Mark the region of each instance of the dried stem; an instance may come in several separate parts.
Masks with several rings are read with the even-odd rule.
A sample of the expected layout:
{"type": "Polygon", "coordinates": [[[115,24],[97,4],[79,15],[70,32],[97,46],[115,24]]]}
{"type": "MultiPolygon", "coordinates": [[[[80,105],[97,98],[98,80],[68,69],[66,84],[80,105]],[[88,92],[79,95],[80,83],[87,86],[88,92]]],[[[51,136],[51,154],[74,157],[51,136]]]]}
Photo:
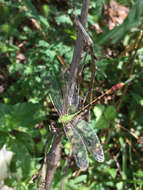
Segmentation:
{"type": "Polygon", "coordinates": [[[47,153],[48,143],[48,139],[45,145],[44,155],[44,159],[42,167],[42,184],[41,186],[44,190],[45,188],[46,180],[47,166],[47,153]]]}
{"type": "MultiPolygon", "coordinates": [[[[84,43],[83,40],[83,35],[79,27],[78,30],[77,38],[76,42],[74,52],[71,65],[70,67],[69,84],[68,86],[69,90],[69,94],[73,94],[75,86],[75,81],[77,77],[78,68],[80,61],[84,43]]],[[[80,20],[84,28],[85,28],[86,24],[88,11],[88,7],[90,0],[83,0],[83,5],[82,7],[80,20]]]]}
{"type": "Polygon", "coordinates": [[[45,184],[46,190],[50,190],[51,185],[55,170],[59,161],[60,157],[60,152],[61,142],[62,134],[58,134],[56,133],[53,140],[52,146],[47,156],[47,172],[45,184]]]}
{"type": "MultiPolygon", "coordinates": [[[[89,102],[92,102],[93,98],[93,94],[95,81],[95,77],[96,67],[95,63],[94,48],[92,47],[90,47],[90,50],[92,61],[90,66],[91,70],[91,81],[89,91],[90,89],[89,98],[89,102]]],[[[90,111],[91,107],[89,107],[88,116],[88,121],[90,121],[90,111]]]]}
{"type": "MultiPolygon", "coordinates": [[[[81,32],[79,28],[78,31],[78,33],[74,51],[72,62],[70,68],[69,80],[68,81],[67,93],[64,98],[64,104],[67,106],[64,106],[66,110],[63,111],[66,112],[68,111],[69,103],[69,95],[74,93],[75,83],[77,76],[78,67],[80,62],[81,57],[81,53],[83,49],[83,37],[81,32]]],[[[58,162],[60,158],[60,153],[61,139],[62,135],[60,135],[56,134],[54,137],[51,149],[47,156],[47,169],[46,186],[46,190],[50,190],[51,185],[56,167],[58,162]]],[[[85,27],[87,18],[89,1],[91,0],[83,0],[83,4],[81,14],[81,22],[85,29],[85,27]]]]}
{"type": "MultiPolygon", "coordinates": [[[[85,29],[80,22],[77,16],[75,21],[76,23],[76,24],[80,29],[82,33],[84,38],[85,44],[87,46],[87,50],[91,55],[92,60],[91,65],[91,70],[92,78],[89,88],[90,93],[89,94],[89,102],[91,102],[93,98],[93,92],[95,80],[95,69],[96,71],[95,62],[94,49],[94,45],[93,41],[88,34],[85,29]]],[[[90,109],[89,107],[88,114],[88,122],[90,119],[90,109]]]]}

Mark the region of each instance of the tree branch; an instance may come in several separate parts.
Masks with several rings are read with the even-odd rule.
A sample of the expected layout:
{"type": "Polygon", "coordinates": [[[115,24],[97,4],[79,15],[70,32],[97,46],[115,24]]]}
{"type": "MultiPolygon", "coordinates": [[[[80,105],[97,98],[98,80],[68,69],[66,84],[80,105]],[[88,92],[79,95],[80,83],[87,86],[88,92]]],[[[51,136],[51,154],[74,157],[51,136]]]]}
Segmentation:
{"type": "MultiPolygon", "coordinates": [[[[70,92],[68,93],[72,94],[73,94],[73,93],[75,86],[75,80],[77,77],[78,66],[80,62],[82,50],[83,50],[83,46],[84,44],[83,39],[83,35],[79,27],[78,29],[77,39],[76,42],[74,52],[71,65],[70,67],[69,84],[69,88],[70,92]]],[[[80,16],[81,20],[80,18],[82,24],[84,28],[86,28],[86,24],[88,11],[88,7],[90,0],[83,0],[83,4],[81,12],[81,18],[80,16]]]]}
{"type": "MultiPolygon", "coordinates": [[[[75,80],[77,77],[78,66],[80,62],[81,57],[81,53],[83,49],[83,35],[78,27],[78,33],[76,42],[73,56],[72,61],[70,68],[69,78],[68,80],[67,91],[64,97],[64,106],[63,113],[67,113],[70,105],[70,96],[74,94],[75,84],[75,80]]],[[[60,153],[61,139],[62,135],[60,135],[56,134],[54,137],[51,149],[47,156],[47,169],[46,186],[46,190],[50,190],[50,188],[54,174],[57,164],[60,158],[60,153]]],[[[81,12],[81,22],[84,28],[85,28],[86,23],[87,19],[89,0],[83,0],[83,4],[81,12]]]]}
{"type": "Polygon", "coordinates": [[[62,134],[58,134],[56,133],[53,140],[52,146],[47,156],[47,172],[45,184],[45,188],[46,190],[50,190],[51,185],[55,170],[57,166],[58,162],[60,158],[60,154],[61,142],[62,134]]]}

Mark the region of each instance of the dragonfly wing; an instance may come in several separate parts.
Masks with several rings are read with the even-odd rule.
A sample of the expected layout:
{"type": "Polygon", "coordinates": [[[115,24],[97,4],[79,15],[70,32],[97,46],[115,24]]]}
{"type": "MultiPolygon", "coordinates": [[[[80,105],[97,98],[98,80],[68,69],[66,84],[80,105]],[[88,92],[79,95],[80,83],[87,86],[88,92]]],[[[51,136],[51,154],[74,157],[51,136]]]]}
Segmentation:
{"type": "Polygon", "coordinates": [[[98,161],[99,162],[103,162],[104,160],[104,153],[98,137],[95,132],[86,121],[82,120],[77,123],[77,129],[83,138],[85,144],[89,152],[93,155],[94,159],[98,161]]]}
{"type": "MultiPolygon", "coordinates": [[[[58,113],[58,115],[61,115],[62,113],[62,103],[60,101],[60,97],[58,97],[55,93],[55,95],[52,93],[50,93],[50,97],[53,104],[55,108],[58,113]]],[[[61,98],[61,100],[62,100],[62,99],[61,98]]]]}
{"type": "Polygon", "coordinates": [[[74,94],[70,94],[70,91],[68,91],[69,104],[70,106],[69,112],[70,114],[75,113],[78,107],[79,103],[79,92],[77,86],[75,86],[73,93],[74,94]]]}
{"type": "Polygon", "coordinates": [[[51,85],[50,95],[53,103],[59,115],[64,115],[62,114],[67,112],[67,109],[69,114],[74,113],[75,113],[76,110],[78,106],[79,102],[79,96],[78,89],[75,85],[75,87],[72,93],[71,92],[67,84],[68,76],[67,74],[63,75],[59,74],[60,73],[56,73],[51,75],[51,81],[50,79],[51,85]],[[69,108],[69,110],[67,107],[68,104],[69,108]]]}
{"type": "Polygon", "coordinates": [[[82,170],[86,170],[88,166],[88,156],[87,152],[86,147],[79,133],[78,132],[71,123],[68,123],[68,124],[64,126],[64,128],[66,135],[68,139],[71,144],[72,148],[72,152],[74,156],[77,166],[82,170]]]}
{"type": "Polygon", "coordinates": [[[65,87],[65,81],[62,76],[57,73],[53,73],[52,75],[51,73],[50,86],[51,84],[50,92],[50,96],[52,100],[52,102],[58,113],[60,115],[62,114],[63,106],[63,93],[64,93],[63,91],[65,87]]]}

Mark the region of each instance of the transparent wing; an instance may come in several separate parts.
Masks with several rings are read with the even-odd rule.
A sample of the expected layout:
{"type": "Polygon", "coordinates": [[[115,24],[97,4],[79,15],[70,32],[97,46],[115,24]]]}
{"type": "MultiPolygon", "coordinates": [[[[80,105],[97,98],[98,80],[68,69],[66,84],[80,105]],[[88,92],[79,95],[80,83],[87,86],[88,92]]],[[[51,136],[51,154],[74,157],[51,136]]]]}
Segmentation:
{"type": "Polygon", "coordinates": [[[50,96],[52,100],[52,102],[54,105],[54,106],[56,109],[59,115],[63,114],[62,113],[64,103],[63,102],[63,95],[66,83],[65,85],[65,83],[64,76],[59,74],[60,73],[53,73],[52,75],[51,73],[50,85],[51,89],[50,87],[50,96]]]}
{"type": "Polygon", "coordinates": [[[79,103],[79,92],[77,87],[74,88],[74,92],[71,96],[68,91],[69,96],[68,94],[69,100],[69,106],[70,104],[69,114],[71,114],[75,113],[78,107],[79,103]]]}
{"type": "Polygon", "coordinates": [[[78,106],[79,102],[79,96],[77,87],[76,86],[74,90],[72,95],[69,90],[67,84],[67,80],[68,76],[66,74],[65,76],[58,73],[56,74],[51,75],[51,85],[50,96],[55,107],[59,115],[63,115],[63,114],[67,113],[67,109],[68,111],[68,113],[71,114],[75,112],[78,106]],[[67,107],[68,104],[69,110],[67,107]]]}
{"type": "Polygon", "coordinates": [[[68,123],[68,124],[64,126],[64,129],[67,137],[72,147],[72,152],[74,156],[77,166],[82,170],[86,170],[88,167],[88,156],[86,148],[84,143],[79,133],[78,132],[71,123],[68,123]]]}
{"type": "Polygon", "coordinates": [[[58,113],[58,115],[62,115],[62,107],[64,105],[60,102],[62,101],[55,93],[55,95],[52,93],[50,93],[50,98],[55,108],[58,113]]]}
{"type": "Polygon", "coordinates": [[[82,120],[78,122],[76,128],[77,126],[77,129],[83,138],[85,144],[88,150],[98,162],[103,162],[104,160],[104,153],[102,147],[98,138],[98,137],[95,132],[86,121],[82,120]]]}

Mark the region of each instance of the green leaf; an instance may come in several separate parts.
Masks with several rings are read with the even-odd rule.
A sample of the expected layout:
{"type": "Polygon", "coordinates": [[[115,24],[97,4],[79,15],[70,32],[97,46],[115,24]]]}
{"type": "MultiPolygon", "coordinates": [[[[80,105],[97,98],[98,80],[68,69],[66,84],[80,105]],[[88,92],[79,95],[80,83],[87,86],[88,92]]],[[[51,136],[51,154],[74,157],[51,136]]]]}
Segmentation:
{"type": "Polygon", "coordinates": [[[137,177],[141,177],[143,180],[143,172],[140,168],[135,174],[137,177]]]}
{"type": "Polygon", "coordinates": [[[15,154],[13,160],[13,161],[15,164],[16,169],[17,173],[21,179],[22,178],[28,179],[28,177],[30,177],[34,174],[35,168],[35,163],[34,158],[32,161],[32,158],[28,150],[25,145],[25,144],[18,140],[11,140],[11,149],[15,154]]]}
{"type": "Polygon", "coordinates": [[[27,133],[21,132],[17,132],[15,135],[16,139],[20,142],[24,144],[27,149],[28,150],[30,151],[28,152],[34,153],[35,151],[35,144],[33,140],[31,135],[27,133]]]}
{"type": "Polygon", "coordinates": [[[48,30],[49,26],[49,23],[45,17],[41,16],[39,16],[39,18],[40,22],[46,26],[48,30]]]}
{"type": "Polygon", "coordinates": [[[133,98],[137,101],[136,102],[142,106],[143,106],[143,97],[140,96],[140,95],[133,93],[132,94],[133,98]]]}
{"type": "Polygon", "coordinates": [[[72,25],[71,19],[67,16],[66,15],[63,15],[59,16],[55,18],[58,25],[61,24],[68,24],[72,25]]]}
{"type": "Polygon", "coordinates": [[[122,190],[124,186],[124,183],[122,182],[118,182],[116,185],[116,186],[118,190],[122,190]]]}
{"type": "Polygon", "coordinates": [[[96,121],[98,121],[101,117],[103,114],[105,107],[104,106],[100,104],[101,105],[96,105],[93,110],[94,114],[96,117],[96,121]]]}
{"type": "Polygon", "coordinates": [[[103,116],[101,117],[100,118],[100,119],[96,121],[96,128],[99,129],[104,129],[108,127],[110,122],[108,122],[110,121],[104,118],[106,117],[103,116]]]}
{"type": "Polygon", "coordinates": [[[40,40],[38,44],[38,47],[42,47],[49,48],[50,46],[51,45],[47,42],[43,40],[40,40]]]}
{"type": "Polygon", "coordinates": [[[26,13],[28,12],[32,15],[33,19],[34,17],[38,19],[38,13],[35,7],[32,3],[32,1],[26,0],[23,1],[26,6],[26,7],[29,9],[25,11],[26,13]]]}
{"type": "Polygon", "coordinates": [[[9,133],[5,132],[0,131],[0,148],[6,143],[9,138],[8,134],[9,133]]]}
{"type": "Polygon", "coordinates": [[[115,168],[113,168],[107,167],[105,170],[105,172],[110,173],[108,174],[112,176],[112,178],[115,178],[117,174],[117,172],[115,168]]]}
{"type": "Polygon", "coordinates": [[[9,71],[12,75],[13,74],[16,72],[23,72],[24,70],[24,65],[21,63],[15,63],[9,66],[9,71]]]}
{"type": "Polygon", "coordinates": [[[110,121],[115,119],[116,117],[116,110],[114,106],[108,106],[105,110],[104,115],[106,119],[110,121]]]}
{"type": "Polygon", "coordinates": [[[11,33],[9,32],[13,29],[12,28],[9,24],[4,24],[2,25],[1,26],[1,30],[6,33],[11,33]]]}
{"type": "Polygon", "coordinates": [[[82,175],[78,176],[78,177],[74,179],[74,183],[78,183],[77,184],[82,182],[86,182],[87,178],[87,175],[82,175]]]}
{"type": "Polygon", "coordinates": [[[101,105],[96,105],[93,110],[94,113],[96,117],[96,128],[99,129],[104,129],[108,127],[109,125],[109,120],[104,117],[105,106],[100,104],[101,105]]]}
{"type": "Polygon", "coordinates": [[[23,103],[19,103],[15,105],[12,105],[0,104],[0,122],[1,128],[9,130],[13,129],[12,128],[34,126],[35,124],[40,122],[43,121],[44,117],[44,115],[41,111],[40,109],[40,105],[39,104],[23,103]]]}

